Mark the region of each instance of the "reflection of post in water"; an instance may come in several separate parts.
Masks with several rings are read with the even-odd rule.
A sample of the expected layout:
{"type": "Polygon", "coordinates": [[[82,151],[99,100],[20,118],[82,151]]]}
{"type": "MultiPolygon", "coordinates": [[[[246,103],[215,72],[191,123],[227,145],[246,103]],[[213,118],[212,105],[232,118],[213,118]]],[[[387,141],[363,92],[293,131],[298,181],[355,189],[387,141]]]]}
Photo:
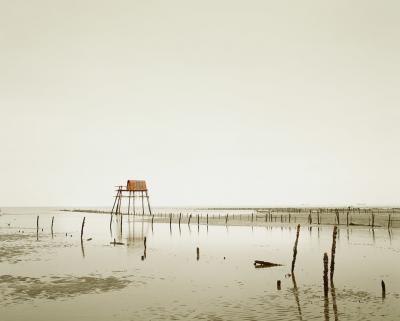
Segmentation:
{"type": "Polygon", "coordinates": [[[332,279],[330,283],[331,289],[331,294],[332,298],[333,308],[334,317],[335,321],[338,321],[338,311],[337,307],[336,298],[335,288],[332,279]]]}
{"type": "Polygon", "coordinates": [[[303,320],[302,317],[302,313],[299,298],[298,289],[294,273],[292,273],[293,291],[295,298],[296,303],[299,316],[299,320],[303,320]]]}
{"type": "Polygon", "coordinates": [[[82,257],[85,258],[85,254],[83,242],[81,240],[81,245],[82,257]]]}

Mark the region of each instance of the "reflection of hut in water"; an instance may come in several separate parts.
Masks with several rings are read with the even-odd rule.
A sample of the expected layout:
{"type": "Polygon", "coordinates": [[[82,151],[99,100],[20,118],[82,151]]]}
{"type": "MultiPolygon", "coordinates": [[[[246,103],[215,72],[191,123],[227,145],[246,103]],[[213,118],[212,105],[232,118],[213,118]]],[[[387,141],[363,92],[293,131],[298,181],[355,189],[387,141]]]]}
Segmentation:
{"type": "Polygon", "coordinates": [[[122,209],[122,200],[128,198],[128,206],[127,215],[131,214],[131,200],[132,202],[132,214],[136,216],[136,206],[135,201],[138,197],[139,201],[141,198],[142,215],[146,214],[145,213],[144,199],[146,198],[148,207],[149,214],[151,215],[151,209],[149,201],[148,191],[146,181],[142,180],[128,180],[126,186],[116,186],[117,188],[114,203],[111,214],[122,214],[121,207],[122,209]]]}

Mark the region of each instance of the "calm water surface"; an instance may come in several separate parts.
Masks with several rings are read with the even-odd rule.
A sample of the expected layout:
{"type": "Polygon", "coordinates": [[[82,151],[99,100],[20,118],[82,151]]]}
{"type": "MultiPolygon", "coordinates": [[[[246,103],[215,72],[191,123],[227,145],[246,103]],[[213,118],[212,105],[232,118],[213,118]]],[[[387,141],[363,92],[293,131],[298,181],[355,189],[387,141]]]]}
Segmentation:
{"type": "Polygon", "coordinates": [[[330,255],[333,226],[301,226],[295,274],[295,278],[289,276],[296,230],[294,223],[265,223],[261,226],[198,225],[194,217],[191,225],[184,224],[154,223],[147,217],[123,218],[122,232],[120,222],[114,221],[111,232],[109,228],[109,215],[63,212],[53,209],[3,209],[0,218],[0,300],[1,320],[183,320],[191,319],[224,320],[400,320],[400,231],[395,229],[389,234],[387,229],[380,228],[373,230],[366,227],[340,227],[337,243],[334,288],[330,289],[328,299],[323,298],[322,261],[324,251],[330,255]],[[257,269],[253,266],[254,259],[284,264],[273,268],[257,269]],[[79,241],[83,215],[86,219],[83,244],[79,241]],[[381,279],[386,283],[386,299],[381,299],[381,279]],[[38,238],[36,232],[36,218],[38,214],[40,228],[38,238]],[[51,236],[51,216],[55,216],[53,237],[51,236]],[[282,289],[277,291],[276,280],[282,280],[282,289]],[[143,237],[147,237],[147,250],[144,254],[143,237]],[[115,239],[125,245],[109,244],[115,239]],[[199,260],[195,252],[198,246],[200,250],[199,260]]]}

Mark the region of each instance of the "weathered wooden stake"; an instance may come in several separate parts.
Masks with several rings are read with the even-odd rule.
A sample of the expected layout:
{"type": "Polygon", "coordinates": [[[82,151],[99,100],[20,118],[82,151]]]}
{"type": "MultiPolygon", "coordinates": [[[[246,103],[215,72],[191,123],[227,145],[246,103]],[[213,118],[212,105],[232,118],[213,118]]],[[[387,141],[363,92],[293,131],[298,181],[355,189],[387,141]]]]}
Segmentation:
{"type": "Polygon", "coordinates": [[[281,290],[281,280],[278,280],[277,283],[277,290],[281,290]]]}
{"type": "Polygon", "coordinates": [[[198,246],[196,250],[197,258],[197,262],[199,259],[199,254],[200,256],[199,252],[199,248],[198,246]]]}
{"type": "Polygon", "coordinates": [[[207,227],[208,225],[208,212],[207,214],[207,227]]]}
{"type": "Polygon", "coordinates": [[[383,300],[386,296],[386,290],[385,283],[382,279],[381,283],[382,291],[382,298],[383,300]]]}
{"type": "Polygon", "coordinates": [[[54,219],[54,215],[52,218],[51,227],[51,232],[53,238],[53,231],[54,219]]]}
{"type": "Polygon", "coordinates": [[[391,214],[389,214],[388,222],[388,226],[387,226],[389,230],[391,223],[391,214]]]}
{"type": "Polygon", "coordinates": [[[372,212],[371,216],[372,228],[374,228],[375,216],[374,212],[373,214],[372,212]]]}
{"type": "Polygon", "coordinates": [[[181,220],[181,212],[179,215],[178,225],[180,226],[181,220]]]}
{"type": "Polygon", "coordinates": [[[172,214],[170,214],[169,217],[169,223],[171,229],[172,219],[172,214]]]}
{"type": "Polygon", "coordinates": [[[293,250],[293,257],[291,269],[292,274],[293,274],[295,266],[296,259],[297,253],[297,248],[299,236],[300,228],[300,224],[298,224],[297,227],[296,238],[293,250]]]}
{"type": "Polygon", "coordinates": [[[147,239],[148,238],[144,237],[144,245],[145,251],[147,248],[147,239]]]}
{"type": "Polygon", "coordinates": [[[199,215],[197,215],[197,224],[199,228],[199,215]]]}
{"type": "Polygon", "coordinates": [[[39,226],[39,216],[37,216],[37,240],[38,240],[39,226]]]}
{"type": "Polygon", "coordinates": [[[328,254],[326,253],[324,253],[323,260],[323,267],[324,265],[323,274],[324,292],[324,296],[327,297],[328,295],[328,287],[329,289],[328,280],[328,254]]]}
{"type": "Polygon", "coordinates": [[[189,217],[188,221],[188,225],[190,225],[191,218],[192,214],[190,214],[189,217]]]}
{"type": "Polygon", "coordinates": [[[333,278],[335,266],[335,260],[336,244],[337,230],[337,226],[334,226],[333,233],[332,245],[331,252],[330,272],[330,278],[331,282],[333,282],[333,278]]]}
{"type": "Polygon", "coordinates": [[[228,222],[228,213],[226,216],[226,225],[228,222]]]}
{"type": "Polygon", "coordinates": [[[83,233],[85,222],[85,217],[84,217],[82,222],[81,231],[81,242],[83,242],[83,233]]]}

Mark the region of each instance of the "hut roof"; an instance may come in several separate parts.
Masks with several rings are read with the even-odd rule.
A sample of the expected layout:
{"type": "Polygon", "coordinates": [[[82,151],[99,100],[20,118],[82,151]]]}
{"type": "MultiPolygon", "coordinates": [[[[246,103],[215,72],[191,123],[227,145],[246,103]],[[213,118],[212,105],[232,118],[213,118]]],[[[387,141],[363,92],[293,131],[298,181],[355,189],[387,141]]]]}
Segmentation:
{"type": "Polygon", "coordinates": [[[143,180],[128,180],[127,183],[127,190],[130,191],[147,191],[147,189],[146,182],[143,180]]]}

